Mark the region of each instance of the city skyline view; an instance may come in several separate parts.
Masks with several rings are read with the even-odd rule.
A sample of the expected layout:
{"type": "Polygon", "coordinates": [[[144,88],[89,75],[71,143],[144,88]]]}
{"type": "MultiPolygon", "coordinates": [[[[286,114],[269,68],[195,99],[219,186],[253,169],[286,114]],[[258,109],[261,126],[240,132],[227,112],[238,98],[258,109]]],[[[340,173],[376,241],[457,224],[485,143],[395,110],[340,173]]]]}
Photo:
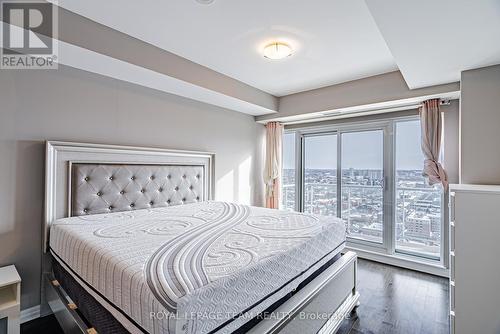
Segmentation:
{"type": "MultiPolygon", "coordinates": [[[[384,131],[380,129],[373,130],[342,133],[341,153],[337,152],[338,146],[337,133],[326,133],[317,135],[305,136],[303,140],[304,160],[303,199],[303,212],[325,215],[340,216],[346,224],[346,230],[348,237],[383,244],[386,213],[384,203],[393,199],[384,199],[384,131]],[[337,159],[341,159],[341,179],[337,180],[337,159]],[[341,183],[341,193],[337,194],[337,182],[341,183]]],[[[415,254],[436,259],[440,258],[441,236],[442,189],[438,186],[429,186],[422,174],[424,158],[420,148],[420,120],[397,122],[395,129],[395,168],[394,175],[385,175],[390,178],[394,177],[394,212],[392,218],[396,244],[396,251],[415,254]]],[[[295,136],[292,132],[284,135],[284,167],[282,171],[283,209],[295,210],[296,193],[295,152],[295,136]]]]}
{"type": "MultiPolygon", "coordinates": [[[[428,186],[421,174],[421,170],[403,170],[397,172],[395,221],[396,229],[396,247],[398,251],[420,254],[427,257],[439,259],[440,253],[442,197],[440,188],[428,186]]],[[[349,237],[378,243],[383,242],[383,203],[382,170],[364,170],[348,169],[342,171],[341,217],[346,224],[346,231],[349,237]]],[[[306,169],[305,173],[304,192],[304,211],[309,213],[334,216],[338,215],[337,183],[336,170],[316,169],[306,169]]],[[[295,171],[291,169],[283,170],[283,209],[295,210],[295,171]]]]}

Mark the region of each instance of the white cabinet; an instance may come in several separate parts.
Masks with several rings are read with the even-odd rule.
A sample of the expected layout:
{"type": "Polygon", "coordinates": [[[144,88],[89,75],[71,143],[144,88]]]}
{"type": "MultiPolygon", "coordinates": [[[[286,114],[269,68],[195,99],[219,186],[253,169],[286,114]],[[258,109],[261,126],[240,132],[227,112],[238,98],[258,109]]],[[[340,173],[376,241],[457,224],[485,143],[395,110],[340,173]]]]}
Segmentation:
{"type": "Polygon", "coordinates": [[[500,282],[500,186],[464,185],[450,185],[450,322],[452,334],[469,334],[473,333],[490,334],[500,333],[500,290],[497,286],[500,282]]]}
{"type": "Polygon", "coordinates": [[[7,334],[19,334],[20,330],[20,289],[21,279],[17,272],[15,267],[13,265],[0,268],[0,319],[7,318],[7,334]]]}

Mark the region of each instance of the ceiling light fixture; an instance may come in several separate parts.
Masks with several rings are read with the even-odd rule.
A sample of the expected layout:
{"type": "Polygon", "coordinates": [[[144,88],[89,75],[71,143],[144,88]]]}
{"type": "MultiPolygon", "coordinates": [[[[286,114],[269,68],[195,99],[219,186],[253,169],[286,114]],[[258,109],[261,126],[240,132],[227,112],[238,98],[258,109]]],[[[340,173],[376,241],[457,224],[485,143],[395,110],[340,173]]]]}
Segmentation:
{"type": "Polygon", "coordinates": [[[198,2],[202,4],[210,4],[214,2],[216,0],[195,0],[198,2]]]}
{"type": "Polygon", "coordinates": [[[290,45],[280,42],[274,42],[265,46],[263,52],[264,57],[274,60],[284,59],[285,58],[291,56],[293,51],[290,45]]]}

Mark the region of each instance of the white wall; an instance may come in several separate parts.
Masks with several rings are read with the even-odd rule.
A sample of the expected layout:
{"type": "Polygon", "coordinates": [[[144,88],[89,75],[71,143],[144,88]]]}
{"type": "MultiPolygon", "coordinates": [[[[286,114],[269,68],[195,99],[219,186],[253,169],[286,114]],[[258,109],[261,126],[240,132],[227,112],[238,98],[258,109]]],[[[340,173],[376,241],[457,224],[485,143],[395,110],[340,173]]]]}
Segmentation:
{"type": "Polygon", "coordinates": [[[500,65],[496,65],[462,72],[461,81],[461,105],[460,109],[461,145],[460,155],[461,165],[460,177],[461,183],[494,184],[500,184],[500,65]]]}
{"type": "Polygon", "coordinates": [[[70,68],[61,66],[59,70],[48,70],[0,71],[0,266],[14,263],[22,276],[22,309],[39,304],[41,260],[41,236],[44,194],[44,141],[49,140],[59,140],[211,151],[216,153],[216,198],[258,205],[263,204],[262,169],[262,149],[265,127],[254,122],[253,117],[230,111],[70,68]]]}

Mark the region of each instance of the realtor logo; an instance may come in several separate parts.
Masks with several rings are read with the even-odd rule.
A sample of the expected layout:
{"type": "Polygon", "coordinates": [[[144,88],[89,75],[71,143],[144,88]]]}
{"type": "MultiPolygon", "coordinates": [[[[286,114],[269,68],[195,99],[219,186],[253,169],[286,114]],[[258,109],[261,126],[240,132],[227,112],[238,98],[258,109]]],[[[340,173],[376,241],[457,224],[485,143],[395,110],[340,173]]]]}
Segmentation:
{"type": "Polygon", "coordinates": [[[56,29],[57,27],[55,18],[57,13],[53,4],[43,1],[3,1],[1,4],[2,34],[1,64],[0,68],[7,69],[50,69],[57,68],[56,56],[57,38],[56,29]]]}

